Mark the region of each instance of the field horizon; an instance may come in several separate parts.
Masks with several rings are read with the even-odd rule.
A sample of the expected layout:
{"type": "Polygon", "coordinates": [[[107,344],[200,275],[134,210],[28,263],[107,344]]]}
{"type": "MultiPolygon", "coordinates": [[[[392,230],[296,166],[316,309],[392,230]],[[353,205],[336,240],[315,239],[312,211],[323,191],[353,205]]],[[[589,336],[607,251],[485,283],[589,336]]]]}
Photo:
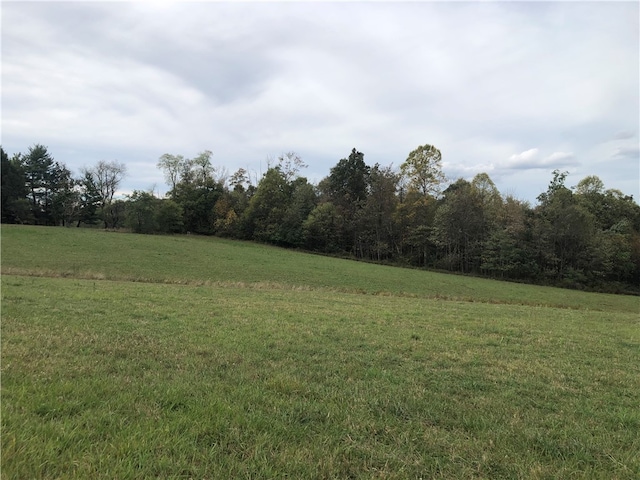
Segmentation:
{"type": "Polygon", "coordinates": [[[80,229],[2,225],[2,472],[8,478],[432,478],[573,478],[630,479],[640,477],[640,297],[590,293],[356,262],[238,241],[196,236],[149,236],[80,229]]]}

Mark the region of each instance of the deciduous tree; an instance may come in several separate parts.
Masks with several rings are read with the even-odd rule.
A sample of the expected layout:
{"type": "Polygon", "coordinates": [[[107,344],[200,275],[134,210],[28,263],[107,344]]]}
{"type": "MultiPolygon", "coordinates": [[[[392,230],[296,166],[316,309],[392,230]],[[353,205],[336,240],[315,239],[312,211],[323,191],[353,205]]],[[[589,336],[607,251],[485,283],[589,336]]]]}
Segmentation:
{"type": "Polygon", "coordinates": [[[286,180],[290,182],[297,177],[301,169],[308,166],[296,152],[291,151],[278,157],[278,165],[280,169],[286,180]]]}
{"type": "Polygon", "coordinates": [[[370,167],[364,163],[364,154],[353,148],[348,158],[340,160],[330,171],[330,175],[322,181],[319,187],[326,200],[331,202],[336,208],[338,213],[342,218],[342,229],[338,243],[347,251],[357,256],[361,255],[359,248],[359,239],[361,223],[357,212],[362,209],[366,201],[368,194],[370,167]]]}
{"type": "Polygon", "coordinates": [[[169,194],[174,198],[177,184],[185,167],[185,158],[181,155],[164,154],[158,159],[157,167],[161,169],[170,188],[169,194]]]}
{"type": "Polygon", "coordinates": [[[406,177],[409,188],[419,192],[423,195],[437,195],[442,184],[446,179],[442,169],[442,156],[440,150],[432,145],[427,144],[419,147],[410,152],[405,162],[400,167],[402,175],[406,177]]]}
{"type": "Polygon", "coordinates": [[[99,207],[104,224],[104,228],[115,228],[116,223],[116,217],[120,217],[120,215],[114,215],[115,210],[111,208],[115,194],[120,184],[126,175],[126,164],[116,161],[109,161],[100,160],[94,167],[84,170],[84,175],[90,175],[99,197],[99,207]]]}

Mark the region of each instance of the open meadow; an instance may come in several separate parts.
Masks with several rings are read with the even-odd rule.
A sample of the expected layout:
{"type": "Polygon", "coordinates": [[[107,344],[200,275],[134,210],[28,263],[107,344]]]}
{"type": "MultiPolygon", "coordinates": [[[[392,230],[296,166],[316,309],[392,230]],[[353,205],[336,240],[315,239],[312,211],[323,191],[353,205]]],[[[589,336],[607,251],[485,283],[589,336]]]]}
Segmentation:
{"type": "Polygon", "coordinates": [[[262,245],[197,236],[146,236],[93,230],[2,225],[2,304],[1,347],[2,479],[89,478],[175,478],[212,479],[299,478],[303,479],[534,478],[637,479],[640,469],[640,298],[580,292],[361,263],[285,250],[262,245]]]}

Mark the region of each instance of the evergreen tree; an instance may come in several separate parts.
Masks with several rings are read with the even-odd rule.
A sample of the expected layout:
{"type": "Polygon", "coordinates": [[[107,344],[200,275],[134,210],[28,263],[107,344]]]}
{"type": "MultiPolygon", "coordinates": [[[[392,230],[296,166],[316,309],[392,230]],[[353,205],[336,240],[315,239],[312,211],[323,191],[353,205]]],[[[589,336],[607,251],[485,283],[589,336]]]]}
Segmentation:
{"type": "Polygon", "coordinates": [[[2,223],[30,223],[32,220],[32,215],[29,203],[27,199],[28,191],[22,155],[16,154],[10,159],[4,150],[0,146],[1,168],[1,186],[0,190],[1,196],[1,219],[2,223]]]}

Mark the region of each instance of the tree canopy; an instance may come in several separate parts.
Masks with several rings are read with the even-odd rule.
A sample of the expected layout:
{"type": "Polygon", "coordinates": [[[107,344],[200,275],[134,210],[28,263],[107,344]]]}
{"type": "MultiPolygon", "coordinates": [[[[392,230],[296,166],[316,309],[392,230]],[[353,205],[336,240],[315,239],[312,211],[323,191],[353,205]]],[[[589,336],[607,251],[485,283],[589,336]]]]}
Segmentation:
{"type": "Polygon", "coordinates": [[[124,197],[116,193],[126,173],[125,163],[105,160],[82,170],[77,178],[42,145],[37,144],[10,157],[2,149],[2,223],[124,228],[140,233],[189,233],[245,239],[380,262],[447,270],[506,279],[557,285],[565,287],[640,292],[640,207],[631,196],[607,187],[598,176],[586,176],[573,187],[567,187],[568,172],[554,170],[547,189],[539,195],[537,206],[500,193],[488,173],[479,173],[472,178],[447,181],[442,169],[442,153],[429,143],[414,149],[397,170],[391,166],[367,165],[364,154],[355,148],[331,168],[328,175],[315,185],[300,175],[306,164],[300,155],[292,151],[278,157],[260,178],[242,168],[229,176],[224,168],[212,165],[212,153],[208,149],[191,158],[173,154],[160,155],[157,166],[164,174],[170,190],[163,199],[150,192],[136,191],[124,197]]]}

